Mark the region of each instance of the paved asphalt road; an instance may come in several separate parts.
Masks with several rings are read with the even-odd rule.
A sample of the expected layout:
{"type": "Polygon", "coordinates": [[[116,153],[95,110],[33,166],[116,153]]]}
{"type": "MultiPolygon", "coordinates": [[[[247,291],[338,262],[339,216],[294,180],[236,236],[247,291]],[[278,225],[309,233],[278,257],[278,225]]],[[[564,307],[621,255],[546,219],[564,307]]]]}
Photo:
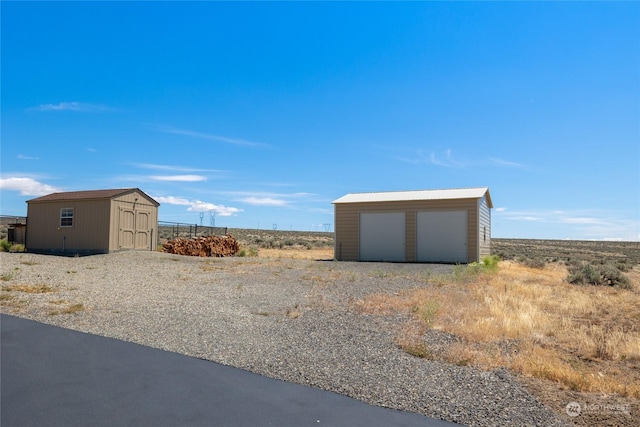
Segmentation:
{"type": "Polygon", "coordinates": [[[1,427],[58,426],[70,427],[79,426],[286,426],[422,426],[443,427],[456,425],[419,415],[369,405],[339,394],[268,378],[240,369],[118,340],[73,331],[1,314],[0,379],[0,423],[1,427]]]}

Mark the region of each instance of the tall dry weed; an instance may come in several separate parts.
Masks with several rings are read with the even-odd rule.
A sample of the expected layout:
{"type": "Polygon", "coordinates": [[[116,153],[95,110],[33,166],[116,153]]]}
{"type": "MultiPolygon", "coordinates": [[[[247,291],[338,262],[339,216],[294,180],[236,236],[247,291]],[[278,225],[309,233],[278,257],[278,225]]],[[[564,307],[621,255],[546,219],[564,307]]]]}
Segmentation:
{"type": "Polygon", "coordinates": [[[551,264],[542,269],[503,261],[495,273],[466,276],[464,281],[459,280],[460,272],[448,282],[437,286],[429,286],[400,295],[373,295],[357,303],[360,309],[369,313],[388,314],[399,311],[414,315],[414,322],[422,322],[426,328],[433,327],[460,337],[462,342],[450,347],[444,354],[433,355],[428,348],[423,348],[423,339],[415,334],[416,327],[412,326],[413,332],[402,337],[398,344],[413,354],[420,353],[458,364],[469,364],[489,369],[505,367],[524,374],[558,382],[576,391],[613,392],[626,396],[640,397],[640,372],[625,362],[640,361],[640,296],[638,292],[607,287],[577,287],[566,282],[567,269],[559,264],[551,264]],[[429,312],[427,320],[423,319],[424,311],[415,308],[428,306],[438,308],[429,312]]]}

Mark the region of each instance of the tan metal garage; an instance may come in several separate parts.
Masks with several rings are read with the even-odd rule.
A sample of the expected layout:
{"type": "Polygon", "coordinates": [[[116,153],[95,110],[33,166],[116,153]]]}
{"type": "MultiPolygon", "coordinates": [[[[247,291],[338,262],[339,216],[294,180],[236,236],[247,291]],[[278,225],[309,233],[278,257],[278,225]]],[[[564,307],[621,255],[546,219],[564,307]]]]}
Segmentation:
{"type": "Polygon", "coordinates": [[[463,263],[478,261],[490,254],[492,200],[487,187],[472,188],[348,194],[334,201],[335,227],[335,241],[334,256],[336,260],[355,261],[435,262],[454,263],[463,263]]]}
{"type": "Polygon", "coordinates": [[[29,252],[68,253],[105,253],[129,249],[150,250],[157,250],[158,212],[159,203],[139,189],[134,188],[53,193],[28,201],[26,247],[29,252]]]}

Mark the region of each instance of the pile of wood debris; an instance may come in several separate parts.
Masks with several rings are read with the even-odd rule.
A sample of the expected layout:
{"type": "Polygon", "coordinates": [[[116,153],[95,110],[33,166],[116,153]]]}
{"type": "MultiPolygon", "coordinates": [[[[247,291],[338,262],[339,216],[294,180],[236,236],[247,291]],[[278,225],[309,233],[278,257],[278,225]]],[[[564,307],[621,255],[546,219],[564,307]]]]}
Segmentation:
{"type": "Polygon", "coordinates": [[[218,236],[198,237],[189,239],[178,237],[162,245],[164,252],[181,255],[208,257],[214,257],[235,256],[240,250],[240,246],[238,242],[231,234],[224,236],[218,236]]]}

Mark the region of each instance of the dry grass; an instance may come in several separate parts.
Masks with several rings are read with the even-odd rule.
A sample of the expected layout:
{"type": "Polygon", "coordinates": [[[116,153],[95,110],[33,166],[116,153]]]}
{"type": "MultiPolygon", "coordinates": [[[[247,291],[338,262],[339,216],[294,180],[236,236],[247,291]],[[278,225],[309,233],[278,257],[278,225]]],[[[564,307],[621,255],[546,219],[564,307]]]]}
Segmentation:
{"type": "Polygon", "coordinates": [[[285,314],[287,317],[295,319],[299,317],[302,313],[298,305],[299,304],[297,304],[292,307],[287,309],[285,314]]]}
{"type": "Polygon", "coordinates": [[[13,280],[15,276],[15,272],[6,272],[1,274],[0,275],[0,281],[8,281],[13,280]]]}
{"type": "Polygon", "coordinates": [[[10,308],[18,310],[27,305],[28,303],[27,301],[19,299],[16,296],[6,292],[2,292],[0,295],[0,306],[3,307],[10,308]]]}
{"type": "Polygon", "coordinates": [[[578,286],[565,283],[566,268],[558,264],[552,264],[543,269],[536,269],[509,262],[501,262],[497,272],[475,275],[463,281],[457,281],[453,278],[447,283],[414,290],[398,295],[373,295],[356,303],[358,309],[368,313],[390,314],[397,311],[413,314],[413,319],[398,337],[398,345],[410,353],[421,357],[438,358],[450,363],[469,364],[487,369],[505,367],[522,374],[558,382],[573,390],[616,394],[640,398],[640,299],[637,268],[629,275],[636,289],[630,291],[610,287],[578,286]],[[436,356],[424,345],[423,332],[430,327],[459,336],[462,340],[436,356]]]}
{"type": "Polygon", "coordinates": [[[49,315],[54,316],[54,315],[67,314],[71,314],[83,311],[85,310],[85,308],[82,303],[77,303],[61,309],[59,310],[53,310],[49,312],[49,315]]]}
{"type": "Polygon", "coordinates": [[[42,284],[38,285],[30,285],[15,284],[11,285],[6,285],[2,286],[2,291],[9,292],[21,292],[26,293],[37,294],[55,292],[55,289],[47,285],[42,284]]]}
{"type": "Polygon", "coordinates": [[[15,296],[7,293],[5,293],[4,292],[0,294],[0,303],[11,302],[15,300],[16,298],[15,296]]]}
{"type": "Polygon", "coordinates": [[[274,249],[260,248],[258,251],[258,257],[263,258],[278,258],[301,259],[316,259],[329,260],[333,259],[334,252],[332,247],[321,247],[323,248],[300,249],[293,248],[291,249],[274,249]]]}

